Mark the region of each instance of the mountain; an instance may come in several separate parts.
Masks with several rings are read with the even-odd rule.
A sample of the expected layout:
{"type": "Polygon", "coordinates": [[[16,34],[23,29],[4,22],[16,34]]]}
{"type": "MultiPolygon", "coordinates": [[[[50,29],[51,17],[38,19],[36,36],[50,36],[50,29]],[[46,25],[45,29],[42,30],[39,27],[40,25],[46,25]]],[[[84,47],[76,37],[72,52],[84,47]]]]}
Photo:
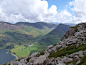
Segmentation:
{"type": "Polygon", "coordinates": [[[0,49],[9,49],[9,52],[16,54],[18,57],[24,57],[28,56],[28,54],[39,51],[41,47],[39,46],[37,42],[39,41],[37,40],[41,40],[39,39],[48,33],[56,27],[58,25],[47,23],[41,22],[33,23],[23,22],[19,22],[15,24],[13,24],[5,22],[0,22],[0,49]],[[32,45],[32,47],[31,48],[28,46],[32,45]],[[29,53],[25,52],[29,50],[29,53]]]}
{"type": "Polygon", "coordinates": [[[42,36],[48,33],[56,27],[56,25],[55,24],[51,24],[42,22],[33,23],[23,22],[19,22],[15,24],[13,24],[5,22],[0,22],[0,47],[4,47],[4,45],[13,44],[31,44],[35,42],[42,36]]]}
{"type": "Polygon", "coordinates": [[[19,22],[14,25],[23,25],[21,24],[34,27],[39,29],[43,29],[44,27],[51,28],[55,28],[57,26],[54,24],[42,22],[33,23],[25,22],[19,22]]]}
{"type": "Polygon", "coordinates": [[[32,65],[30,64],[35,65],[86,65],[86,23],[80,23],[73,27],[70,27],[68,30],[63,36],[60,42],[55,45],[50,45],[44,50],[40,52],[37,52],[33,53],[26,58],[24,58],[22,59],[23,58],[13,61],[10,62],[2,65],[6,65],[19,65],[17,64],[23,65],[21,64],[26,65],[32,65]]]}
{"type": "Polygon", "coordinates": [[[47,45],[52,45],[58,43],[61,39],[61,38],[66,31],[67,31],[70,26],[62,24],[59,24],[56,28],[47,34],[40,40],[39,39],[39,44],[42,45],[49,46],[47,45]]]}

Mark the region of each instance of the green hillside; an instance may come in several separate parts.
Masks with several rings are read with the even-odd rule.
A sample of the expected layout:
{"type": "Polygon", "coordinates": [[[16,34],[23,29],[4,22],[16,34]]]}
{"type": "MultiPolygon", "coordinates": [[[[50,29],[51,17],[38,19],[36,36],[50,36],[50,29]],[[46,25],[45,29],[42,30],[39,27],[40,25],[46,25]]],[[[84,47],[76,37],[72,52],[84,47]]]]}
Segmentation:
{"type": "Polygon", "coordinates": [[[36,23],[28,23],[26,22],[22,23],[24,22],[19,22],[15,24],[13,24],[5,22],[0,22],[0,49],[6,48],[4,49],[9,49],[10,51],[11,52],[15,54],[19,57],[23,57],[28,56],[28,54],[24,52],[27,51],[28,45],[34,44],[33,45],[31,48],[34,47],[34,49],[29,51],[29,54],[40,50],[40,46],[37,44],[38,40],[39,40],[45,35],[50,32],[50,31],[56,27],[56,25],[47,23],[40,22],[36,23]],[[19,54],[22,53],[23,53],[23,55],[19,54]],[[37,45],[34,45],[35,44],[37,45]],[[18,52],[15,52],[16,51],[18,52]]]}
{"type": "Polygon", "coordinates": [[[40,41],[39,39],[39,44],[43,47],[50,45],[53,45],[57,43],[61,40],[61,38],[66,31],[68,30],[69,26],[68,25],[60,24],[56,27],[56,28],[49,33],[44,36],[40,41]]]}
{"type": "MultiPolygon", "coordinates": [[[[52,30],[51,28],[55,28],[55,26],[52,24],[51,25],[53,25],[54,26],[49,28],[48,24],[46,23],[45,24],[47,24],[46,27],[43,27],[42,29],[37,28],[36,26],[34,27],[35,24],[37,24],[37,23],[34,23],[34,25],[33,26],[25,25],[25,23],[24,24],[22,23],[22,24],[20,24],[18,23],[18,24],[10,24],[10,23],[6,23],[6,22],[0,22],[0,47],[5,47],[5,45],[9,44],[10,43],[15,45],[15,44],[21,45],[21,44],[31,44],[37,41],[37,40],[39,40],[40,37],[50,32],[52,30]],[[48,26],[48,28],[46,28],[48,26]]],[[[28,23],[28,24],[32,24],[32,23],[28,23]]],[[[42,23],[40,22],[42,26],[42,23]]],[[[27,24],[27,23],[26,24],[27,24]]],[[[43,24],[44,25],[44,24],[43,24]]],[[[50,25],[50,24],[49,24],[50,25]]]]}

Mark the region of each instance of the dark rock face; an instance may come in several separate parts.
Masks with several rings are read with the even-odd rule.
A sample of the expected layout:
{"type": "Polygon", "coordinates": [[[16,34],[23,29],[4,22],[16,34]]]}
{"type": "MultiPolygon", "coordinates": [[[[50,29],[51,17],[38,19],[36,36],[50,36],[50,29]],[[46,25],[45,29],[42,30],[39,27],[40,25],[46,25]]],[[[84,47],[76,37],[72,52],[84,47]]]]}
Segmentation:
{"type": "MultiPolygon", "coordinates": [[[[55,58],[53,57],[49,59],[48,56],[53,53],[57,51],[58,50],[62,49],[63,48],[67,48],[65,47],[71,46],[76,44],[76,48],[77,46],[78,48],[79,44],[83,44],[81,43],[86,44],[86,28],[85,30],[86,26],[86,23],[83,23],[79,24],[74,27],[70,27],[68,31],[66,32],[62,38],[62,41],[61,41],[54,46],[53,45],[49,45],[45,51],[44,50],[44,55],[41,55],[38,57],[35,56],[40,53],[34,53],[28,57],[30,58],[28,63],[26,59],[23,59],[19,61],[13,61],[10,63],[8,64],[13,65],[11,64],[17,65],[15,64],[20,65],[18,64],[23,63],[23,65],[25,64],[26,65],[66,65],[66,63],[69,63],[75,61],[77,58],[78,62],[77,60],[76,65],[80,63],[81,62],[80,59],[81,58],[86,54],[86,50],[84,51],[81,50],[81,51],[76,52],[69,55],[64,56],[61,58],[59,57],[55,58]]],[[[74,65],[72,63],[68,65],[74,65]]]]}

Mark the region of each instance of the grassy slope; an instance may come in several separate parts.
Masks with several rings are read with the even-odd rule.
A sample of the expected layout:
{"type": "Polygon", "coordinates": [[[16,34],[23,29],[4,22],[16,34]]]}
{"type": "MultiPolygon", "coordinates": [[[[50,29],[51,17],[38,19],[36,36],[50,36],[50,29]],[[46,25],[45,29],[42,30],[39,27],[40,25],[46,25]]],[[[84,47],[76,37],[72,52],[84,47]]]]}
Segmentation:
{"type": "Polygon", "coordinates": [[[65,48],[58,50],[57,51],[57,52],[52,53],[49,57],[49,58],[54,57],[60,57],[64,56],[69,55],[71,54],[82,50],[82,51],[86,50],[86,45],[84,44],[80,44],[77,48],[76,45],[69,46],[65,48]]]}
{"type": "Polygon", "coordinates": [[[34,52],[36,52],[40,50],[40,46],[36,44],[33,44],[31,47],[19,46],[18,45],[14,47],[14,48],[10,50],[13,54],[14,53],[19,57],[25,57],[34,52]]]}
{"type": "Polygon", "coordinates": [[[66,31],[68,30],[69,26],[68,25],[60,24],[56,27],[56,28],[49,33],[45,35],[42,39],[38,41],[42,48],[44,48],[45,46],[45,48],[49,45],[53,45],[57,43],[61,40],[61,38],[66,31]]]}

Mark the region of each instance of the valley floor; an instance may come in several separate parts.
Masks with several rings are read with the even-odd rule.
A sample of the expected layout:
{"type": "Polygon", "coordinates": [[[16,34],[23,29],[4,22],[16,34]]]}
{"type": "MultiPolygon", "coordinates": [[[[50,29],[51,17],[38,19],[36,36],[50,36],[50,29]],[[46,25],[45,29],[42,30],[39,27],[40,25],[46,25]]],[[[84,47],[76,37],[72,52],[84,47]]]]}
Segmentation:
{"type": "Polygon", "coordinates": [[[29,55],[34,52],[36,52],[40,50],[40,46],[37,44],[31,44],[33,45],[28,45],[28,47],[26,47],[23,45],[15,45],[13,49],[10,50],[10,52],[14,55],[12,56],[17,56],[19,58],[27,57],[29,55]]]}

